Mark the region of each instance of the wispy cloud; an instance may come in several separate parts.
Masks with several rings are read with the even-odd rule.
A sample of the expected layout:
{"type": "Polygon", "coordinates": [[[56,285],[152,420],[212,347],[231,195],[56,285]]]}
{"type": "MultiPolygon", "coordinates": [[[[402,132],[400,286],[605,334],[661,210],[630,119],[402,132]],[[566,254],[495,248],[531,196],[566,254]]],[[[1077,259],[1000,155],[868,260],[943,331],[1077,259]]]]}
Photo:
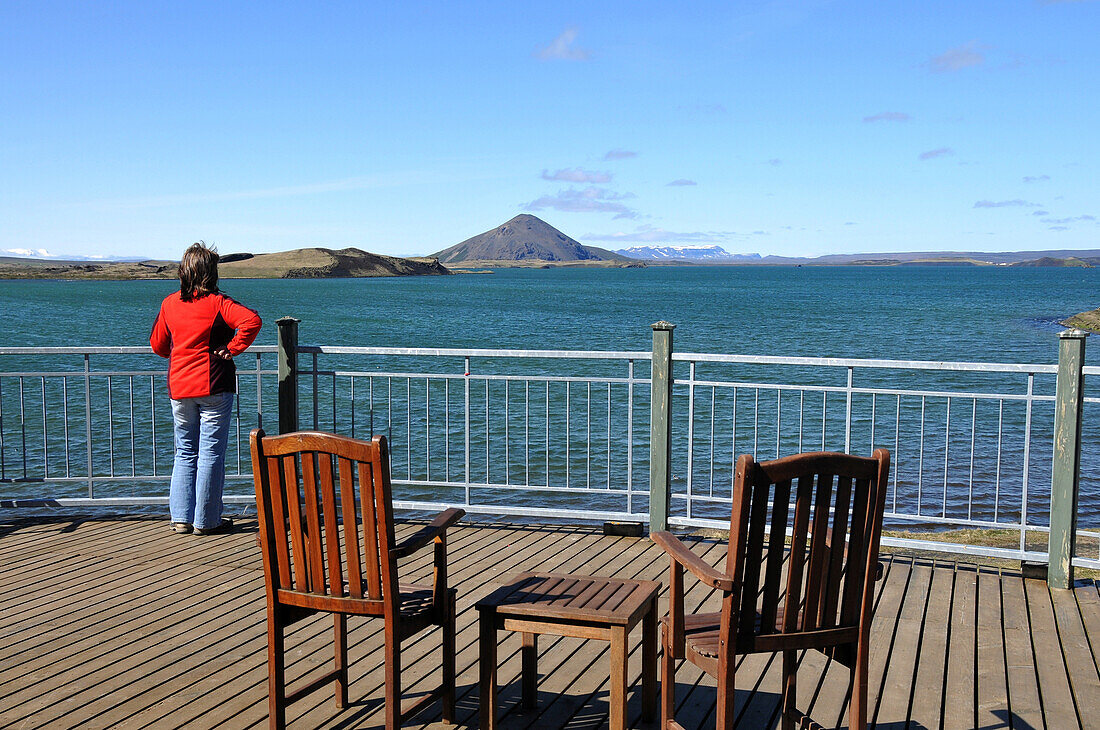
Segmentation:
{"type": "Polygon", "coordinates": [[[536,50],[535,56],[542,60],[556,60],[585,61],[590,59],[589,50],[573,45],[579,32],[574,26],[566,29],[548,45],[536,50]]]}
{"type": "Polygon", "coordinates": [[[1035,211],[1031,214],[1034,216],[1046,216],[1050,215],[1049,211],[1043,210],[1038,210],[1040,211],[1035,211]]]}
{"type": "Polygon", "coordinates": [[[1041,222],[1058,225],[1064,225],[1076,222],[1094,222],[1098,220],[1095,216],[1086,214],[1072,217],[1060,218],[1061,219],[1045,218],[1041,222]]]}
{"type": "Polygon", "coordinates": [[[883,122],[906,122],[912,120],[909,114],[901,112],[880,112],[880,113],[862,118],[864,123],[883,122]]]}
{"type": "Polygon", "coordinates": [[[974,203],[973,208],[993,208],[1016,207],[1041,207],[1041,205],[1036,203],[1031,202],[1020,199],[1014,199],[1010,200],[998,201],[981,200],[974,203]]]}
{"type": "Polygon", "coordinates": [[[617,160],[634,158],[638,156],[638,152],[622,149],[613,149],[606,153],[603,158],[605,161],[610,160],[617,160]]]}
{"type": "Polygon", "coordinates": [[[947,156],[954,156],[954,149],[947,147],[942,147],[921,153],[918,158],[922,161],[947,156]]]}
{"type": "Polygon", "coordinates": [[[1022,178],[1025,183],[1045,182],[1050,180],[1050,175],[1040,175],[1038,176],[1026,176],[1022,178]]]}
{"type": "Polygon", "coordinates": [[[637,197],[631,193],[619,193],[591,186],[581,190],[571,188],[559,191],[556,195],[543,196],[527,204],[524,208],[531,211],[539,211],[547,208],[563,212],[598,212],[615,213],[614,219],[624,218],[631,219],[638,217],[638,213],[620,201],[637,197]]]}
{"type": "Polygon", "coordinates": [[[776,158],[771,158],[767,160],[767,164],[774,166],[778,166],[782,164],[782,159],[776,158]]]}
{"type": "Polygon", "coordinates": [[[607,183],[612,180],[612,176],[609,172],[588,171],[578,167],[574,168],[561,169],[551,173],[547,169],[542,171],[541,178],[545,180],[584,183],[607,183]]]}
{"type": "Polygon", "coordinates": [[[698,184],[694,181],[689,179],[677,179],[667,183],[667,186],[695,186],[698,184]]]}
{"type": "Polygon", "coordinates": [[[609,234],[599,234],[591,233],[581,236],[582,240],[589,241],[610,242],[618,244],[639,243],[649,244],[702,243],[723,243],[733,238],[751,235],[746,233],[739,233],[732,231],[705,231],[683,232],[669,231],[661,228],[648,225],[640,225],[632,232],[617,232],[609,234]]]}
{"type": "Polygon", "coordinates": [[[980,44],[975,39],[960,46],[950,49],[939,55],[933,57],[929,63],[931,71],[937,73],[947,73],[982,65],[985,61],[985,56],[983,52],[988,48],[980,44]]]}
{"type": "Polygon", "coordinates": [[[1069,226],[1048,226],[1049,230],[1056,231],[1064,231],[1069,230],[1069,226]]]}

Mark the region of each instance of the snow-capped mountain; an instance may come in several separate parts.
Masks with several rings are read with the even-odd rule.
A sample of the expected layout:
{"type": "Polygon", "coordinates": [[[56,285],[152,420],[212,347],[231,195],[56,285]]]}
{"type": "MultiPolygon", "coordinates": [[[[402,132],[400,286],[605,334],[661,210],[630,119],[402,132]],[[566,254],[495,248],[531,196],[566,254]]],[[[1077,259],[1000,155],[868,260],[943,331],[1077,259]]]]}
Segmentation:
{"type": "Polygon", "coordinates": [[[664,246],[637,246],[617,250],[616,253],[632,258],[644,260],[675,260],[697,262],[703,261],[726,262],[740,260],[754,260],[760,258],[760,254],[731,254],[719,245],[668,245],[664,246]]]}

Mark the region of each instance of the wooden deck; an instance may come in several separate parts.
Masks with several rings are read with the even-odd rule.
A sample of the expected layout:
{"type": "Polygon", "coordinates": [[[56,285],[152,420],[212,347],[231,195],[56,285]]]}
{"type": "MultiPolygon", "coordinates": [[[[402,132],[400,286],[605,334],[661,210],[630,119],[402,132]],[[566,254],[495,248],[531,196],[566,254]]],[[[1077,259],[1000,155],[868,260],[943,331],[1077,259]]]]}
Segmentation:
{"type": "MultiPolygon", "coordinates": [[[[266,646],[262,572],[253,523],[243,522],[234,534],[205,537],[170,534],[165,521],[9,521],[0,526],[0,726],[21,728],[100,727],[266,727],[266,646]]],[[[877,728],[1100,728],[1100,596],[1096,582],[1080,582],[1075,591],[1049,591],[1043,581],[1023,580],[1018,572],[899,556],[885,558],[886,573],[879,585],[871,662],[871,716],[877,728]]],[[[585,527],[499,526],[467,523],[453,530],[449,545],[451,578],[459,593],[458,681],[459,727],[477,726],[477,625],[472,604],[519,570],[565,571],[665,580],[667,560],[649,540],[606,536],[585,527]]],[[[608,645],[546,636],[540,645],[538,710],[520,711],[519,637],[502,634],[499,652],[503,728],[599,728],[607,725],[608,645]]],[[[352,706],[337,712],[330,692],[320,692],[289,709],[292,728],[382,727],[380,621],[350,621],[352,706]]],[[[825,726],[845,723],[848,673],[812,651],[802,658],[798,704],[825,726]]],[[[779,686],[777,662],[762,654],[744,659],[736,671],[742,728],[775,727],[779,686]]],[[[288,671],[293,678],[330,661],[331,620],[320,619],[294,627],[288,641],[288,671]]],[[[688,665],[678,672],[677,697],[685,727],[714,726],[714,685],[688,665]]],[[[430,632],[411,641],[404,675],[407,692],[417,693],[437,682],[438,636],[430,632]]],[[[638,634],[632,640],[629,718],[636,725],[640,714],[638,634]]],[[[715,564],[724,558],[724,542],[694,537],[692,549],[715,564]]],[[[431,557],[430,549],[410,561],[402,575],[425,580],[431,557]]],[[[437,704],[405,727],[440,727],[437,704]]],[[[688,605],[714,604],[714,597],[696,584],[687,592],[688,605]]]]}

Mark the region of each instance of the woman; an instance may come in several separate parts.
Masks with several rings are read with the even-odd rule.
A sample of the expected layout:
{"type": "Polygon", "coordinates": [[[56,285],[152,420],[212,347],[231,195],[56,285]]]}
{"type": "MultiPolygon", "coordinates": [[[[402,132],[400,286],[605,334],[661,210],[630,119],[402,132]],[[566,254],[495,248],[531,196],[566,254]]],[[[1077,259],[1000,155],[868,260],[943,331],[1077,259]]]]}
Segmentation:
{"type": "Polygon", "coordinates": [[[185,251],[179,266],[180,291],[164,298],[150,337],[150,345],[155,353],[170,360],[168,382],[174,422],[175,452],[169,499],[172,527],[175,532],[205,535],[226,530],[233,524],[222,518],[222,495],[225,475],[224,464],[233,401],[236,385],[234,357],[244,351],[255,339],[261,327],[261,320],[257,313],[218,292],[218,254],[199,241],[185,251]]]}

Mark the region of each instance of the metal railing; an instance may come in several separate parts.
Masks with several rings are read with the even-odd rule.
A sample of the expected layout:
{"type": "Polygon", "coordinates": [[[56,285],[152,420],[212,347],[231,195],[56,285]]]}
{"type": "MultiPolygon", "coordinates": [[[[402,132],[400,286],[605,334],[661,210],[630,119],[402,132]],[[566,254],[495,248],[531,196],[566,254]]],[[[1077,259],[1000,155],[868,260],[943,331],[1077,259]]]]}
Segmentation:
{"type": "MultiPolygon", "coordinates": [[[[299,346],[274,368],[275,347],[254,347],[238,361],[239,394],[229,456],[227,501],[250,502],[247,433],[254,424],[273,432],[280,391],[290,379],[299,424],[361,437],[381,433],[388,436],[397,508],[429,510],[455,504],[483,514],[555,518],[644,521],[666,519],[672,525],[727,528],[734,461],[741,452],[762,459],[816,449],[866,453],[881,445],[893,453],[886,519],[892,528],[924,533],[920,538],[890,537],[886,544],[1036,561],[1048,559],[1034,538],[1050,531],[1049,510],[1053,475],[1056,365],[927,362],[674,353],[668,354],[671,400],[667,414],[651,417],[652,351],[619,352],[299,346]],[[950,528],[1009,531],[1016,536],[1009,546],[935,540],[927,534],[950,528]],[[668,515],[649,514],[652,499],[653,453],[668,459],[668,515]],[[666,457],[655,442],[660,428],[668,428],[670,448],[666,457]]],[[[171,418],[164,381],[166,368],[143,347],[104,348],[0,348],[0,473],[6,505],[163,504],[171,465],[171,418]]],[[[1100,432],[1085,419],[1080,474],[1083,491],[1100,493],[1100,432]]],[[[1076,566],[1100,567],[1100,552],[1075,555],[1076,566]]],[[[1096,528],[1096,504],[1086,503],[1084,527],[1096,528]]],[[[1100,542],[1100,533],[1080,531],[1076,538],[1100,542]]],[[[1095,409],[1100,398],[1084,398],[1086,410],[1095,409]]],[[[1083,368],[1086,378],[1100,374],[1100,368],[1083,368]]]]}

